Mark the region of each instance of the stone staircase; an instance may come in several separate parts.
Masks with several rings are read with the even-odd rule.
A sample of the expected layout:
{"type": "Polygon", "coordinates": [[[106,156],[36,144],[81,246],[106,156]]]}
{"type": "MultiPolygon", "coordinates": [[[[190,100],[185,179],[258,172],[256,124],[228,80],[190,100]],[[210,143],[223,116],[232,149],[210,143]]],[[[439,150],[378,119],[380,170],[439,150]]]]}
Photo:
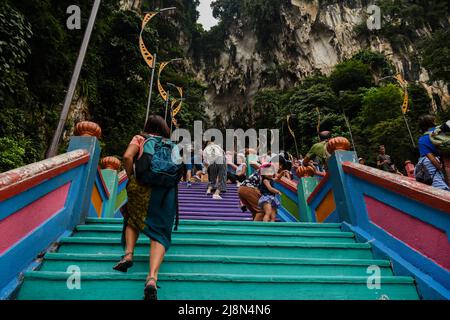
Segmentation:
{"type": "Polygon", "coordinates": [[[232,221],[252,221],[252,214],[248,212],[242,212],[239,206],[239,200],[237,192],[237,186],[229,184],[227,187],[227,192],[222,195],[223,200],[215,200],[210,196],[206,196],[207,184],[203,183],[194,183],[189,189],[185,183],[181,183],[179,189],[180,219],[191,220],[209,220],[232,221]]]}
{"type": "MultiPolygon", "coordinates": [[[[181,218],[179,231],[174,233],[172,246],[160,270],[158,295],[160,299],[181,300],[240,300],[355,299],[371,300],[376,299],[419,299],[412,277],[394,277],[389,261],[373,259],[370,244],[356,242],[353,234],[341,231],[340,224],[272,223],[252,223],[250,214],[240,212],[235,187],[231,187],[223,201],[208,199],[204,196],[205,186],[198,184],[187,190],[184,185],[180,189],[180,206],[181,218]],[[368,266],[378,266],[381,277],[381,288],[368,289],[368,266]]],[[[119,260],[123,252],[120,242],[122,223],[121,219],[88,219],[85,225],[78,226],[71,237],[61,239],[56,252],[46,254],[38,270],[26,273],[23,284],[18,294],[18,299],[109,299],[122,300],[143,298],[143,289],[148,267],[149,240],[144,236],[139,239],[135,253],[135,265],[126,275],[113,271],[112,267],[119,260]],[[80,270],[81,289],[68,289],[67,282],[73,269],[80,270]]]]}

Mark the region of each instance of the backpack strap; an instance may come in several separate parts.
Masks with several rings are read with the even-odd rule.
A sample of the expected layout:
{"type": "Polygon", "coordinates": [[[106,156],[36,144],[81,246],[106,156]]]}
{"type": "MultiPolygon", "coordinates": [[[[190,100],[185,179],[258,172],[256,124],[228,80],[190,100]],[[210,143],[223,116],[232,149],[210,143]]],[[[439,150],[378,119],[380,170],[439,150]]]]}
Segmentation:
{"type": "Polygon", "coordinates": [[[176,191],[176,219],[175,224],[174,231],[178,231],[179,223],[179,205],[178,196],[179,190],[178,185],[175,187],[176,191]]]}

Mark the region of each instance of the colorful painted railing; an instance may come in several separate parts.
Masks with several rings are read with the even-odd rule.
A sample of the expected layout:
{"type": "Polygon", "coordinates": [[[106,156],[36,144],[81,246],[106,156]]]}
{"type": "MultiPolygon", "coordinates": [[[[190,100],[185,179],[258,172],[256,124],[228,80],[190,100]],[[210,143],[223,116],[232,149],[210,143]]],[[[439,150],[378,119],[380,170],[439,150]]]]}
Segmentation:
{"type": "Polygon", "coordinates": [[[278,217],[281,221],[286,222],[296,222],[300,221],[297,193],[297,182],[282,178],[282,180],[276,182],[275,187],[283,193],[280,198],[281,206],[278,211],[278,217]]]}
{"type": "Polygon", "coordinates": [[[0,174],[0,299],[4,299],[12,293],[18,284],[20,272],[28,268],[36,257],[60,237],[73,230],[76,225],[83,221],[88,211],[93,184],[99,159],[100,148],[96,137],[72,137],[69,145],[68,153],[4,173],[0,174]]]}
{"type": "Polygon", "coordinates": [[[284,178],[280,181],[276,181],[276,188],[282,192],[281,199],[281,206],[278,213],[280,220],[286,222],[315,222],[317,221],[324,222],[319,219],[316,219],[315,214],[311,209],[308,200],[313,193],[320,191],[322,187],[316,188],[324,178],[326,174],[315,174],[314,172],[309,176],[297,173],[296,171],[295,179],[291,180],[284,178]]]}
{"type": "MultiPolygon", "coordinates": [[[[328,161],[328,173],[316,187],[307,200],[313,222],[342,222],[344,230],[355,232],[360,242],[370,242],[377,258],[391,260],[396,275],[414,276],[418,289],[423,299],[450,299],[450,193],[418,183],[411,179],[358,164],[356,153],[348,151],[336,150],[328,161]]],[[[312,178],[301,178],[301,182],[312,178]]]]}
{"type": "Polygon", "coordinates": [[[330,144],[334,150],[328,150],[332,155],[328,162],[328,174],[310,175],[304,168],[297,172],[297,187],[281,181],[277,186],[283,192],[280,218],[284,221],[313,222],[322,223],[327,222],[341,222],[344,230],[355,232],[360,242],[371,242],[375,254],[378,258],[392,260],[394,272],[398,275],[411,276],[415,278],[419,292],[424,299],[450,299],[450,193],[433,188],[416,182],[410,178],[392,174],[358,164],[356,153],[342,150],[346,147],[334,148],[343,142],[341,137],[330,144]],[[298,196],[296,201],[295,188],[298,196]]]}
{"type": "Polygon", "coordinates": [[[21,272],[34,266],[33,260],[61,237],[69,233],[88,216],[99,218],[121,217],[121,209],[127,202],[126,186],[128,179],[124,171],[118,173],[120,161],[110,156],[99,161],[100,147],[98,139],[101,129],[95,123],[83,122],[76,125],[80,136],[72,137],[69,145],[68,152],[53,158],[0,174],[0,300],[10,296],[18,285],[21,272]]]}
{"type": "Polygon", "coordinates": [[[102,218],[110,218],[121,217],[120,209],[126,204],[127,200],[126,185],[128,181],[128,178],[125,171],[118,173],[116,169],[102,169],[98,168],[91,198],[91,203],[89,213],[89,217],[102,218]]]}
{"type": "MultiPolygon", "coordinates": [[[[367,241],[371,242],[375,255],[383,258],[387,257],[392,261],[394,270],[397,275],[409,275],[415,277],[419,293],[426,299],[450,299],[450,193],[433,188],[404,177],[388,173],[352,162],[340,161],[338,156],[330,161],[340,164],[339,180],[343,183],[339,186],[341,195],[337,199],[337,209],[345,230],[351,230],[357,235],[360,241],[367,241]]],[[[340,160],[345,159],[344,154],[340,160]]]]}

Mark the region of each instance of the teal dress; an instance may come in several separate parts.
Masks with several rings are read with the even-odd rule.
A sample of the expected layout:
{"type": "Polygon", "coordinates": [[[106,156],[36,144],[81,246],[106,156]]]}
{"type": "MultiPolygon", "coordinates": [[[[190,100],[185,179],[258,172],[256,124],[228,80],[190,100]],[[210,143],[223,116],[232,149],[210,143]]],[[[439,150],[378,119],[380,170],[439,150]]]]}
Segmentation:
{"type": "Polygon", "coordinates": [[[152,240],[162,244],[168,252],[170,247],[172,236],[172,232],[176,215],[178,208],[178,187],[164,188],[166,187],[157,187],[151,188],[140,185],[133,176],[127,186],[128,202],[124,211],[124,227],[122,235],[122,245],[125,246],[125,228],[129,225],[147,236],[152,240]]]}

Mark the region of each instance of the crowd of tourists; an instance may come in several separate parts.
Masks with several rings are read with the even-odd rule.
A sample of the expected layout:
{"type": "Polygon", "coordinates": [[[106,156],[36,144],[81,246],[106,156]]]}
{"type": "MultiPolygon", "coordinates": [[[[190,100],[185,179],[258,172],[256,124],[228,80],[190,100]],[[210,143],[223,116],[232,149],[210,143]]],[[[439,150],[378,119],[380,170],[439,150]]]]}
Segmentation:
{"type": "MultiPolygon", "coordinates": [[[[192,155],[190,163],[174,162],[173,151],[178,146],[170,140],[170,130],[165,120],[159,116],[151,116],[146,124],[144,132],[133,137],[123,157],[124,166],[129,179],[127,187],[128,202],[123,211],[124,221],[122,240],[125,252],[121,260],[114,266],[115,270],[125,272],[133,266],[133,258],[135,246],[140,233],[144,234],[151,239],[150,249],[149,270],[144,292],[144,300],[157,300],[157,283],[159,269],[170,246],[173,228],[178,226],[178,185],[181,179],[190,187],[192,183],[207,182],[205,194],[220,202],[229,184],[237,184],[242,212],[251,211],[254,221],[275,222],[280,204],[280,192],[276,187],[275,181],[283,179],[292,180],[297,169],[302,166],[313,166],[316,172],[327,172],[327,160],[330,156],[327,151],[327,144],[333,133],[327,131],[319,132],[320,141],[312,146],[306,155],[295,157],[283,151],[278,154],[267,153],[261,156],[252,148],[226,152],[213,139],[204,142],[201,150],[190,149],[192,155]]],[[[436,188],[449,191],[450,163],[450,140],[450,121],[437,127],[435,117],[430,115],[420,117],[419,125],[423,133],[418,142],[420,157],[416,166],[410,161],[406,161],[405,171],[408,176],[436,188]]],[[[385,146],[381,144],[377,158],[377,168],[395,174],[402,175],[387,152],[385,146]]],[[[365,166],[365,160],[359,157],[359,163],[365,166]]]]}

